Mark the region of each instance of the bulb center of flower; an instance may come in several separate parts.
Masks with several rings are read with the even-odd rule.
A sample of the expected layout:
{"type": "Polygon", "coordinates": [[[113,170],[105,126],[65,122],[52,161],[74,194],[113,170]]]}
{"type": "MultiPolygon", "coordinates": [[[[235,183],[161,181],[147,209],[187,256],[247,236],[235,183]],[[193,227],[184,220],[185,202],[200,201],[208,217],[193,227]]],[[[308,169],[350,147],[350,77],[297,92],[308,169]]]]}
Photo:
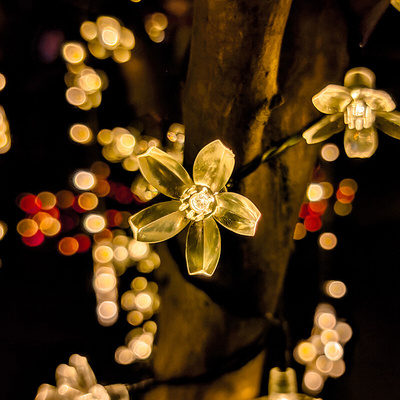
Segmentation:
{"type": "Polygon", "coordinates": [[[182,204],[179,208],[180,211],[186,211],[186,217],[194,221],[199,221],[203,219],[211,216],[214,212],[216,208],[216,203],[215,196],[211,189],[205,186],[198,185],[194,185],[183,193],[180,199],[182,204]]]}
{"type": "Polygon", "coordinates": [[[354,129],[358,130],[367,129],[371,127],[375,120],[375,115],[372,110],[370,106],[367,105],[365,101],[356,97],[352,102],[348,105],[344,114],[344,122],[348,125],[349,129],[354,129]]]}

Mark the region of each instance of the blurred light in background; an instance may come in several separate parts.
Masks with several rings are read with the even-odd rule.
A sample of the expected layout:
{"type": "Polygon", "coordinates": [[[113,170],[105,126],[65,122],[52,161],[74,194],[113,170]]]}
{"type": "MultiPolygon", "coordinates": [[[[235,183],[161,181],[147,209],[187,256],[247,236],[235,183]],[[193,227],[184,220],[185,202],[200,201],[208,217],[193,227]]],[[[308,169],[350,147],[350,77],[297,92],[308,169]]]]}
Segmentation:
{"type": "Polygon", "coordinates": [[[8,121],[3,107],[1,105],[0,107],[0,154],[4,154],[4,153],[8,152],[11,147],[11,139],[8,121]]]}
{"type": "Polygon", "coordinates": [[[152,14],[147,16],[145,20],[145,29],[149,37],[153,42],[158,43],[162,42],[165,38],[165,30],[168,25],[168,20],[165,14],[158,12],[152,14]]]}
{"type": "Polygon", "coordinates": [[[339,153],[339,148],[335,144],[329,143],[323,146],[321,150],[321,155],[322,159],[326,161],[331,162],[335,161],[339,156],[340,152],[339,153]]]}
{"type": "MultiPolygon", "coordinates": [[[[314,316],[314,326],[312,330],[312,334],[309,339],[300,341],[295,348],[293,354],[295,360],[299,363],[305,365],[305,372],[302,385],[305,392],[312,395],[320,392],[323,388],[325,382],[328,377],[336,378],[342,375],[345,370],[345,365],[343,359],[344,345],[352,337],[352,329],[346,322],[337,320],[336,316],[336,312],[333,306],[327,303],[320,303],[317,307],[314,316]]],[[[333,283],[339,281],[329,281],[333,283]]]]}
{"type": "Polygon", "coordinates": [[[88,42],[88,49],[93,56],[100,59],[104,59],[111,56],[117,63],[123,63],[129,61],[131,57],[131,51],[135,45],[135,38],[133,32],[123,26],[116,18],[108,16],[101,16],[95,21],[97,22],[87,21],[83,22],[80,28],[80,33],[83,39],[88,42]]]}
{"type": "Polygon", "coordinates": [[[75,124],[70,128],[69,133],[70,137],[74,142],[82,144],[89,144],[91,143],[93,138],[93,134],[91,130],[88,126],[81,124],[75,124]]]}
{"type": "Polygon", "coordinates": [[[326,232],[322,234],[318,237],[319,246],[325,250],[331,250],[336,247],[337,243],[337,236],[330,232],[326,232]]]}

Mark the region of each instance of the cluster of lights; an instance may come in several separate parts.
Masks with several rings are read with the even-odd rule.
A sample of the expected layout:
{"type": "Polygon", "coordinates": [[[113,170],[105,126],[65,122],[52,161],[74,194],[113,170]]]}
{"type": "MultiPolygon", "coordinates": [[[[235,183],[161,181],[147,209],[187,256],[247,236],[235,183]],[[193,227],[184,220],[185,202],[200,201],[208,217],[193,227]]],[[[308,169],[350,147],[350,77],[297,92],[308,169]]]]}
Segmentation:
{"type": "Polygon", "coordinates": [[[155,146],[160,147],[160,141],[154,138],[141,136],[139,131],[134,128],[128,129],[117,127],[111,130],[109,129],[103,129],[98,132],[97,137],[98,142],[102,147],[102,156],[108,161],[113,163],[120,162],[122,163],[123,168],[129,171],[138,171],[137,156],[147,150],[148,147],[155,146]]]}
{"type": "MultiPolygon", "coordinates": [[[[114,230],[111,237],[107,239],[105,236],[94,245],[92,251],[94,264],[93,287],[96,295],[97,305],[96,309],[98,322],[104,326],[111,326],[116,322],[119,316],[118,292],[117,288],[118,282],[118,277],[122,275],[128,267],[135,265],[138,272],[142,274],[148,274],[160,266],[160,257],[149,245],[127,237],[123,230],[114,230]]],[[[122,294],[120,301],[121,308],[127,313],[126,318],[128,324],[136,328],[127,336],[126,345],[118,347],[115,354],[115,359],[118,363],[126,365],[138,360],[147,359],[151,354],[154,337],[157,327],[154,321],[150,321],[160,304],[160,299],[158,293],[158,286],[143,276],[138,276],[131,281],[130,289],[122,294]]]]}
{"type": "Polygon", "coordinates": [[[8,152],[11,147],[11,140],[9,126],[7,118],[3,107],[1,105],[0,108],[0,154],[4,154],[4,153],[8,152]]]}
{"type": "Polygon", "coordinates": [[[308,187],[306,193],[306,201],[303,203],[299,212],[299,217],[302,221],[297,223],[295,228],[294,235],[294,240],[300,240],[304,238],[308,232],[315,232],[320,230],[322,226],[322,217],[327,210],[329,198],[333,195],[334,190],[331,183],[326,181],[320,181],[314,180],[308,187]]]}
{"type": "Polygon", "coordinates": [[[156,43],[162,42],[165,38],[165,30],[168,25],[168,20],[165,14],[158,12],[152,14],[147,16],[145,20],[145,28],[146,32],[151,40],[156,43]]]}
{"type": "Polygon", "coordinates": [[[55,375],[56,381],[56,387],[48,384],[42,384],[39,388],[35,400],[77,400],[86,399],[109,400],[110,398],[124,400],[129,400],[129,395],[126,386],[121,384],[105,386],[98,384],[94,373],[87,361],[86,357],[75,354],[69,358],[69,364],[61,364],[57,367],[55,375]]]}
{"type": "Polygon", "coordinates": [[[21,236],[24,243],[30,246],[37,246],[43,243],[45,237],[53,237],[71,231],[81,225],[85,232],[62,238],[58,243],[58,249],[62,255],[70,255],[88,251],[91,246],[91,240],[89,234],[93,236],[94,243],[112,235],[108,228],[119,228],[124,229],[128,228],[128,219],[131,214],[129,212],[110,209],[100,213],[96,211],[101,197],[109,197],[115,199],[121,204],[129,204],[136,198],[128,186],[115,183],[107,179],[110,172],[108,165],[102,162],[94,162],[89,170],[79,170],[74,173],[71,182],[78,193],[67,190],[61,190],[55,194],[47,191],[42,192],[37,195],[25,193],[18,196],[17,203],[20,209],[27,214],[17,225],[17,231],[21,236]]]}
{"type": "MultiPolygon", "coordinates": [[[[94,276],[93,285],[96,295],[98,305],[97,312],[99,323],[106,326],[112,325],[117,319],[118,308],[117,277],[123,274],[127,268],[136,265],[137,270],[141,273],[149,273],[160,266],[160,257],[151,249],[149,245],[127,237],[123,230],[116,229],[111,233],[111,237],[107,238],[106,235],[95,238],[96,242],[92,249],[94,265],[94,276]]],[[[132,325],[139,325],[144,319],[148,319],[152,316],[143,307],[139,308],[143,315],[139,323],[132,325]]],[[[123,309],[128,310],[127,302],[129,295],[123,295],[121,300],[123,309]]],[[[157,302],[151,303],[152,307],[156,307],[157,302]]],[[[134,300],[139,302],[143,296],[139,296],[139,298],[134,300]]],[[[131,315],[128,320],[134,320],[131,315]]],[[[145,280],[147,285],[146,278],[140,278],[145,280]]],[[[149,288],[154,287],[149,284],[149,288]]],[[[156,310],[152,308],[153,313],[156,310]]]]}
{"type": "MultiPolygon", "coordinates": [[[[132,127],[127,128],[117,127],[111,130],[109,129],[103,129],[98,132],[97,137],[97,141],[102,147],[102,155],[108,161],[114,163],[120,162],[124,169],[131,172],[138,171],[139,167],[137,159],[139,155],[144,153],[151,147],[161,147],[161,143],[158,139],[146,135],[142,135],[140,131],[132,127]]],[[[170,126],[166,136],[166,143],[165,148],[167,153],[179,162],[183,162],[183,152],[185,140],[185,130],[183,125],[175,123],[170,126]]],[[[131,191],[135,196],[138,201],[143,203],[152,200],[158,193],[156,188],[143,178],[142,174],[137,174],[134,179],[131,186],[131,191]]]]}
{"type": "MultiPolygon", "coordinates": [[[[318,232],[322,227],[323,223],[322,218],[330,204],[330,199],[334,199],[333,210],[338,216],[346,216],[350,214],[352,210],[352,205],[358,186],[354,179],[348,178],[341,180],[336,190],[330,182],[326,181],[324,170],[321,167],[317,168],[312,181],[309,185],[306,192],[306,199],[300,208],[299,215],[300,220],[296,225],[293,237],[296,241],[304,238],[308,232],[318,232]]],[[[335,234],[330,232],[325,232],[319,235],[318,242],[319,246],[325,250],[330,250],[334,248],[338,242],[335,234]]],[[[321,156],[324,161],[333,162],[339,155],[339,149],[335,144],[327,143],[321,150],[321,156]]]]}
{"type": "Polygon", "coordinates": [[[65,76],[65,82],[68,88],[66,92],[66,100],[72,105],[84,110],[89,110],[100,105],[102,98],[102,91],[106,89],[107,85],[107,78],[103,71],[96,71],[84,63],[86,56],[86,51],[84,46],[77,42],[68,42],[63,45],[62,52],[63,57],[67,65],[68,72],[65,76]]]}
{"type": "Polygon", "coordinates": [[[111,56],[116,62],[121,63],[129,61],[131,57],[131,51],[135,45],[135,38],[133,32],[121,25],[121,24],[117,19],[109,16],[101,16],[95,21],[97,22],[87,21],[83,22],[80,28],[80,33],[83,39],[88,42],[88,49],[93,56],[99,59],[105,59],[111,56]]]}
{"type": "MultiPolygon", "coordinates": [[[[312,334],[308,340],[301,341],[296,347],[294,351],[294,358],[299,363],[305,365],[306,369],[303,379],[303,390],[308,393],[313,394],[320,393],[328,377],[339,378],[345,371],[345,363],[343,359],[344,345],[352,338],[352,330],[349,324],[343,321],[338,321],[334,307],[326,303],[322,303],[317,306],[314,318],[314,326],[312,330],[312,334]]],[[[346,287],[342,281],[327,281],[324,287],[326,294],[334,298],[341,298],[346,292],[346,287]]]]}
{"type": "Polygon", "coordinates": [[[115,352],[115,359],[117,363],[124,365],[129,365],[136,361],[141,361],[146,360],[152,355],[153,350],[154,337],[158,327],[154,321],[148,321],[143,324],[143,327],[139,327],[135,328],[128,333],[125,339],[126,344],[117,348],[115,352]]]}

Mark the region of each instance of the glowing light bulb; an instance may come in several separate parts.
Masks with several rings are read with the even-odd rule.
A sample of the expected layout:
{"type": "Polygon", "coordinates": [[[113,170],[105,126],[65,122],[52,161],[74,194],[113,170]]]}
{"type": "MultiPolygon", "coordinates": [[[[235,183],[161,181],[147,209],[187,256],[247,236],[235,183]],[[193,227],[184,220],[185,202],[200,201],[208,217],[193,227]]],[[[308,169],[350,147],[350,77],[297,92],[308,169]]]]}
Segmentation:
{"type": "Polygon", "coordinates": [[[342,358],[343,354],[343,349],[341,345],[337,342],[333,341],[335,342],[330,342],[326,343],[324,350],[325,354],[327,358],[333,361],[336,361],[342,358]]]}

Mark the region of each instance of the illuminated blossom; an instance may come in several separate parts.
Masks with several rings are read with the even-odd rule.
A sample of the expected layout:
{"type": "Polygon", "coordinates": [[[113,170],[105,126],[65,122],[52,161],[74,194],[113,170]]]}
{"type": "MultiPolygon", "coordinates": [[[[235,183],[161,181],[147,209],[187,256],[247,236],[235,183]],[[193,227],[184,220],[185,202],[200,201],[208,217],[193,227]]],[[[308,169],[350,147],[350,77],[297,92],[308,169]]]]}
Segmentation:
{"type": "Polygon", "coordinates": [[[395,104],[391,98],[386,92],[373,89],[375,81],[375,76],[368,68],[354,68],[345,75],[344,86],[330,84],[312,98],[314,106],[320,111],[328,115],[312,126],[302,134],[309,145],[322,142],[336,133],[345,130],[344,139],[344,146],[346,154],[352,158],[367,158],[373,155],[378,146],[378,137],[376,128],[395,138],[400,140],[400,113],[395,111],[395,104]]]}
{"type": "Polygon", "coordinates": [[[35,400],[76,400],[81,399],[104,400],[109,400],[112,398],[117,398],[123,400],[129,399],[129,395],[125,385],[119,384],[110,385],[106,387],[98,384],[95,376],[86,358],[74,353],[69,360],[69,365],[61,364],[56,368],[56,387],[48,384],[42,384],[39,388],[35,400]]]}
{"type": "Polygon", "coordinates": [[[132,216],[129,221],[136,240],[151,243],[161,242],[174,236],[189,225],[186,241],[186,259],[189,274],[203,274],[209,276],[213,274],[218,263],[220,255],[221,242],[220,233],[216,221],[228,229],[242,235],[253,236],[261,214],[252,202],[245,197],[236,193],[228,193],[224,189],[232,173],[234,166],[234,154],[218,140],[208,143],[198,154],[193,164],[193,180],[179,162],[158,148],[153,147],[138,157],[140,170],[145,178],[160,192],[174,200],[153,205],[132,216]]]}

